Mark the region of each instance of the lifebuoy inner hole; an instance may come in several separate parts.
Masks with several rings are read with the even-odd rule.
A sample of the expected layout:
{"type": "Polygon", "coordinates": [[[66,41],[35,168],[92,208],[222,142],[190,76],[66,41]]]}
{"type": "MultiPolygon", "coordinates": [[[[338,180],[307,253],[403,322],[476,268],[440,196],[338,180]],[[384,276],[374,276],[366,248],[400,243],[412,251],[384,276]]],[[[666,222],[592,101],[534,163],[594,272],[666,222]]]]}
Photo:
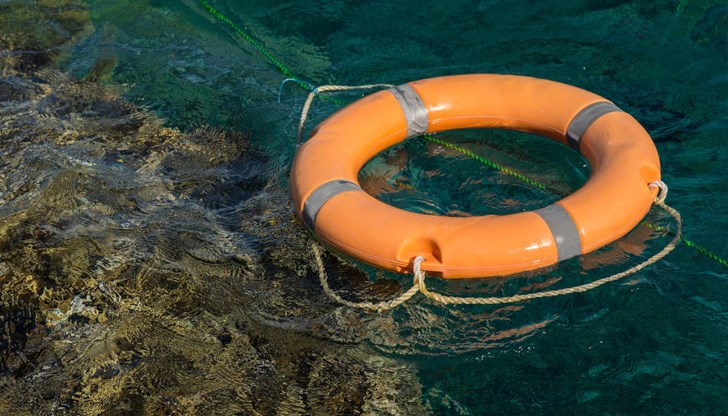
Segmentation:
{"type": "Polygon", "coordinates": [[[385,203],[409,211],[427,214],[452,216],[505,215],[513,213],[534,210],[550,205],[579,188],[589,177],[590,170],[587,160],[577,152],[552,140],[531,134],[508,130],[484,129],[472,129],[437,133],[434,138],[467,151],[463,152],[421,137],[409,139],[382,152],[372,159],[360,170],[358,180],[364,190],[385,203]],[[486,162],[493,162],[540,185],[530,184],[519,178],[489,166],[486,162]]]}

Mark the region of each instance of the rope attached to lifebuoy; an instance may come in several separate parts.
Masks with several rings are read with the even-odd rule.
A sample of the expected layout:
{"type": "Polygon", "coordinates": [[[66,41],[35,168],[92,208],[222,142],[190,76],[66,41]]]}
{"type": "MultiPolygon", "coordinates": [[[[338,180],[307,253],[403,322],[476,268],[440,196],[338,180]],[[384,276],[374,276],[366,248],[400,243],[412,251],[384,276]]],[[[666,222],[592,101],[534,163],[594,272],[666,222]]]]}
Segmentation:
{"type": "Polygon", "coordinates": [[[650,187],[657,187],[661,190],[656,196],[654,204],[662,209],[674,218],[677,229],[673,238],[663,249],[641,263],[626,270],[589,283],[565,288],[503,297],[469,297],[447,296],[431,291],[426,285],[426,273],[420,268],[424,257],[418,256],[413,259],[413,286],[403,294],[391,300],[380,302],[353,302],[344,299],[332,290],[329,285],[321,254],[321,247],[314,242],[312,248],[318,269],[321,284],[326,294],[333,299],[342,304],[353,308],[366,309],[381,312],[392,309],[409,300],[418,292],[438,303],[453,305],[488,305],[512,303],[541,298],[553,297],[589,291],[607,283],[613,282],[635,273],[659,261],[672,251],[680,242],[682,230],[682,218],[679,212],[664,202],[668,191],[667,185],[660,180],[649,184],[650,187]]]}

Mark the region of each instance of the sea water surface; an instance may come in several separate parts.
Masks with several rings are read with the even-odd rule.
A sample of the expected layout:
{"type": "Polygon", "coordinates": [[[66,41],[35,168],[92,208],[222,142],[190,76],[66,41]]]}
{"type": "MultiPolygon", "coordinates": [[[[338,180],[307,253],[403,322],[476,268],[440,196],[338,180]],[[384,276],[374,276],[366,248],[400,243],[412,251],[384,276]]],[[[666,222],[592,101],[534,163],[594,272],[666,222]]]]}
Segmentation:
{"type": "MultiPolygon", "coordinates": [[[[419,296],[393,311],[378,314],[339,306],[322,293],[310,249],[312,237],[292,213],[288,197],[288,171],[297,146],[297,127],[306,92],[292,84],[257,48],[194,0],[48,0],[31,2],[0,1],[0,275],[2,330],[0,337],[0,411],[11,414],[351,414],[716,415],[728,413],[728,303],[728,268],[683,244],[663,260],[623,280],[586,293],[498,306],[443,306],[419,296]]],[[[683,214],[685,236],[725,258],[728,254],[728,6],[725,1],[500,1],[214,1],[209,3],[301,79],[314,85],[397,84],[428,77],[469,73],[519,74],[564,82],[602,95],[635,117],[652,136],[661,158],[663,179],[670,187],[668,202],[683,214]]],[[[390,204],[417,212],[457,216],[511,213],[542,208],[585,183],[590,167],[579,154],[540,137],[505,131],[457,131],[437,135],[545,185],[548,190],[533,187],[454,150],[417,137],[384,152],[368,163],[359,175],[364,189],[390,204]]],[[[586,283],[629,268],[659,251],[671,238],[666,230],[642,226],[605,248],[534,276],[450,281],[428,279],[431,288],[449,295],[504,296],[586,283]]],[[[377,301],[394,297],[411,286],[410,277],[385,273],[329,252],[324,260],[334,289],[349,299],[377,301]]],[[[305,131],[341,107],[335,102],[316,98],[305,131]]],[[[654,209],[645,221],[674,229],[673,220],[654,209]]],[[[334,101],[352,102],[364,93],[338,93],[334,101]]]]}

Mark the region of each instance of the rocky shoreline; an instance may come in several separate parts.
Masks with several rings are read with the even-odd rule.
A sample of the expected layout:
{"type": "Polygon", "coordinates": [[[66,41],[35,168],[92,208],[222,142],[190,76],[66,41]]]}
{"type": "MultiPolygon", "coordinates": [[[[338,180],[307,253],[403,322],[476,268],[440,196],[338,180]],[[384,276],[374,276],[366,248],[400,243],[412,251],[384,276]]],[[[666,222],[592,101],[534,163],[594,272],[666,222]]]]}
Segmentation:
{"type": "MultiPolygon", "coordinates": [[[[165,127],[162,119],[123,100],[116,92],[95,82],[101,75],[79,81],[53,68],[64,47],[93,31],[83,1],[61,0],[28,5],[17,0],[0,4],[0,212],[0,413],[23,414],[421,414],[426,413],[412,364],[381,356],[362,343],[369,325],[386,324],[388,319],[338,308],[319,291],[308,248],[311,240],[287,209],[287,192],[281,188],[265,157],[251,149],[245,133],[201,127],[189,133],[165,127]]],[[[329,257],[329,266],[361,282],[361,273],[329,257]]]]}

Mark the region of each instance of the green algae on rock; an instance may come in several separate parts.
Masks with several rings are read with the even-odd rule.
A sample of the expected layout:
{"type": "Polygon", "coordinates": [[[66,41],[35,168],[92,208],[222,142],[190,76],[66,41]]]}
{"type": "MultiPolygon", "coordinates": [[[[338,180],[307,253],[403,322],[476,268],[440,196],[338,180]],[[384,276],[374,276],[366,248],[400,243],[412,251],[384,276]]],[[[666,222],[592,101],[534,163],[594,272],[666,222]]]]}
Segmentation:
{"type": "Polygon", "coordinates": [[[108,70],[80,82],[51,68],[66,43],[86,32],[88,22],[84,7],[74,2],[38,2],[36,10],[11,1],[0,6],[0,20],[14,24],[2,27],[2,76],[0,80],[0,326],[0,413],[27,414],[360,414],[383,409],[390,413],[421,414],[420,389],[410,364],[382,357],[359,343],[371,317],[338,309],[327,301],[316,285],[306,234],[290,218],[286,193],[279,185],[270,161],[250,148],[247,133],[201,127],[187,134],[164,126],[163,120],[120,99],[112,89],[95,84],[108,70]],[[45,20],[59,23],[50,26],[63,29],[64,35],[24,32],[25,26],[45,20]]]}
{"type": "MultiPolygon", "coordinates": [[[[0,392],[0,410],[45,413],[62,409],[85,414],[125,412],[242,413],[358,414],[362,409],[386,405],[403,413],[418,414],[416,380],[393,382],[409,395],[405,403],[380,386],[393,384],[390,365],[402,369],[402,364],[368,354],[365,347],[332,344],[325,339],[354,340],[340,328],[366,328],[358,313],[339,314],[318,290],[308,254],[308,237],[289,220],[285,192],[275,184],[265,159],[250,149],[244,134],[203,128],[188,134],[162,127],[162,121],[125,103],[103,88],[47,69],[35,72],[31,78],[16,73],[3,93],[9,104],[0,111],[1,160],[0,181],[3,203],[0,209],[0,261],[4,331],[0,345],[0,370],[8,381],[0,392]],[[299,328],[278,324],[282,315],[304,322],[299,328]],[[286,236],[286,243],[274,242],[275,235],[286,236]]],[[[407,366],[396,375],[400,381],[413,376],[407,366]]]]}
{"type": "Polygon", "coordinates": [[[0,2],[0,75],[6,75],[10,69],[15,69],[25,71],[41,67],[48,64],[64,52],[63,46],[68,44],[91,29],[90,18],[84,1],[76,0],[44,0],[31,2],[14,0],[0,2]]]}

